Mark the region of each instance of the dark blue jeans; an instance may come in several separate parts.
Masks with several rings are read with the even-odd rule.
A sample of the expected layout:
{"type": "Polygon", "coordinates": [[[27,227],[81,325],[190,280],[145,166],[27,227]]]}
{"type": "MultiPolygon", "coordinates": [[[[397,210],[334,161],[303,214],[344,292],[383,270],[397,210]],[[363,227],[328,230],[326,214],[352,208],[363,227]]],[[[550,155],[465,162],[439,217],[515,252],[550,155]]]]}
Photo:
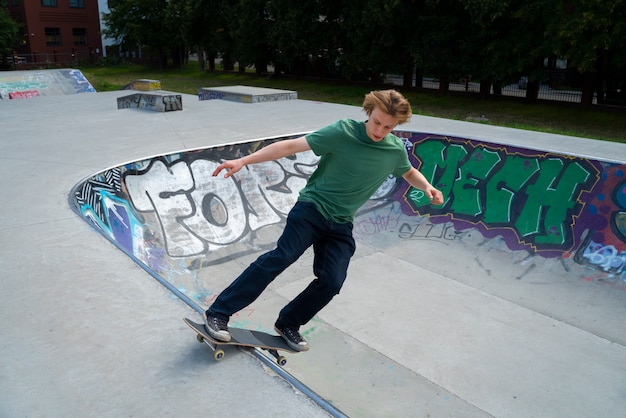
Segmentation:
{"type": "Polygon", "coordinates": [[[277,276],[293,263],[312,245],[314,250],[313,272],[316,277],[307,288],[280,311],[278,322],[282,326],[298,327],[306,323],[338,294],[346,278],[349,262],[355,251],[355,244],[352,234],[353,223],[338,223],[327,220],[316,208],[312,202],[297,202],[289,213],[285,227],[275,249],[262,255],[245,270],[241,273],[239,277],[220,294],[208,310],[209,313],[227,318],[252,303],[277,276]]]}

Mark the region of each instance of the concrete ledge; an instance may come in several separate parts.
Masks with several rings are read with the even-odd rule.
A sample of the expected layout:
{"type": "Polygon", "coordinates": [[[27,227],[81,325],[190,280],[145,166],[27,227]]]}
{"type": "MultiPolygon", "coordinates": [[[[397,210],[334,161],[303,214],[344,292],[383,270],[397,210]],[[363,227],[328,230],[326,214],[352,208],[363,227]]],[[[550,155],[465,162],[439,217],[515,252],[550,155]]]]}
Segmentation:
{"type": "Polygon", "coordinates": [[[117,98],[117,103],[118,109],[137,108],[160,112],[183,110],[182,103],[182,97],[180,94],[165,92],[154,93],[148,92],[141,93],[137,93],[117,98]]]}
{"type": "Polygon", "coordinates": [[[284,90],[246,86],[227,86],[223,87],[200,88],[198,95],[200,101],[218,99],[246,103],[253,103],[288,100],[293,100],[297,99],[297,92],[284,90]]]}
{"type": "Polygon", "coordinates": [[[161,90],[161,84],[159,80],[145,79],[138,79],[126,85],[123,89],[125,90],[129,90],[150,91],[161,90]]]}

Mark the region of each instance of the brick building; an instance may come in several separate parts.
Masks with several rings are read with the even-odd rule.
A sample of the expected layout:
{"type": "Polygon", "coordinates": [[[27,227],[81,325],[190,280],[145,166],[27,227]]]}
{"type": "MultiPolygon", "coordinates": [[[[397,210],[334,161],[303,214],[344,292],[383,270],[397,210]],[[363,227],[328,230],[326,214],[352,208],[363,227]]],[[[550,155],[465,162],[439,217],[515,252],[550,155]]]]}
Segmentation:
{"type": "Polygon", "coordinates": [[[7,5],[11,17],[21,25],[21,36],[20,41],[11,60],[18,63],[20,67],[39,66],[45,65],[52,66],[64,66],[79,62],[96,62],[102,55],[102,46],[98,0],[8,0],[7,5]]]}

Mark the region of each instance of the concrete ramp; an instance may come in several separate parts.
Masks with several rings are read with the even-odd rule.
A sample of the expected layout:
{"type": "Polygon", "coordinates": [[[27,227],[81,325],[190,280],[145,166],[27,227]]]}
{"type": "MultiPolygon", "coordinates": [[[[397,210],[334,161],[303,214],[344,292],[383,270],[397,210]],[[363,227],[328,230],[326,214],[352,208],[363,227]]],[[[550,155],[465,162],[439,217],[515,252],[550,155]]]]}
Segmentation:
{"type": "MultiPolygon", "coordinates": [[[[601,161],[474,140],[413,132],[396,132],[404,139],[411,162],[445,193],[446,200],[442,206],[431,206],[423,193],[391,177],[359,212],[353,227],[358,246],[343,292],[303,330],[313,347],[309,353],[289,356],[287,371],[350,416],[486,416],[515,417],[542,416],[618,417],[626,407],[626,184],[625,161],[601,161]]],[[[104,170],[75,185],[69,196],[74,211],[178,296],[200,312],[257,256],[274,247],[288,212],[318,161],[312,152],[248,167],[229,179],[210,175],[219,162],[245,155],[267,145],[296,135],[158,155],[104,170]]],[[[312,252],[307,253],[276,280],[258,301],[232,318],[231,325],[271,332],[278,310],[312,280],[312,252]]]]}
{"type": "Polygon", "coordinates": [[[52,69],[50,70],[8,71],[0,71],[0,99],[5,100],[9,99],[28,98],[43,96],[52,96],[85,93],[91,93],[96,91],[79,69],[52,69]]]}

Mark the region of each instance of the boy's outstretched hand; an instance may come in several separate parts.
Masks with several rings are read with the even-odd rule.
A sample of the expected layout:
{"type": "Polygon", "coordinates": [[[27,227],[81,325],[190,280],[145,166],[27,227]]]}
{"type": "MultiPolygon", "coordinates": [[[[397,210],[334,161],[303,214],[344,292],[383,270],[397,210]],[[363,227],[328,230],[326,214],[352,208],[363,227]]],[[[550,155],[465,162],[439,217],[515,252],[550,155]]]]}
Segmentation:
{"type": "Polygon", "coordinates": [[[224,174],[224,178],[228,178],[242,169],[244,165],[239,158],[235,160],[227,160],[222,163],[216,167],[213,173],[213,176],[218,176],[220,172],[225,169],[228,171],[224,174]]]}
{"type": "Polygon", "coordinates": [[[442,192],[437,189],[433,187],[428,187],[425,191],[426,194],[430,200],[432,204],[437,205],[442,205],[444,201],[442,192]]]}

